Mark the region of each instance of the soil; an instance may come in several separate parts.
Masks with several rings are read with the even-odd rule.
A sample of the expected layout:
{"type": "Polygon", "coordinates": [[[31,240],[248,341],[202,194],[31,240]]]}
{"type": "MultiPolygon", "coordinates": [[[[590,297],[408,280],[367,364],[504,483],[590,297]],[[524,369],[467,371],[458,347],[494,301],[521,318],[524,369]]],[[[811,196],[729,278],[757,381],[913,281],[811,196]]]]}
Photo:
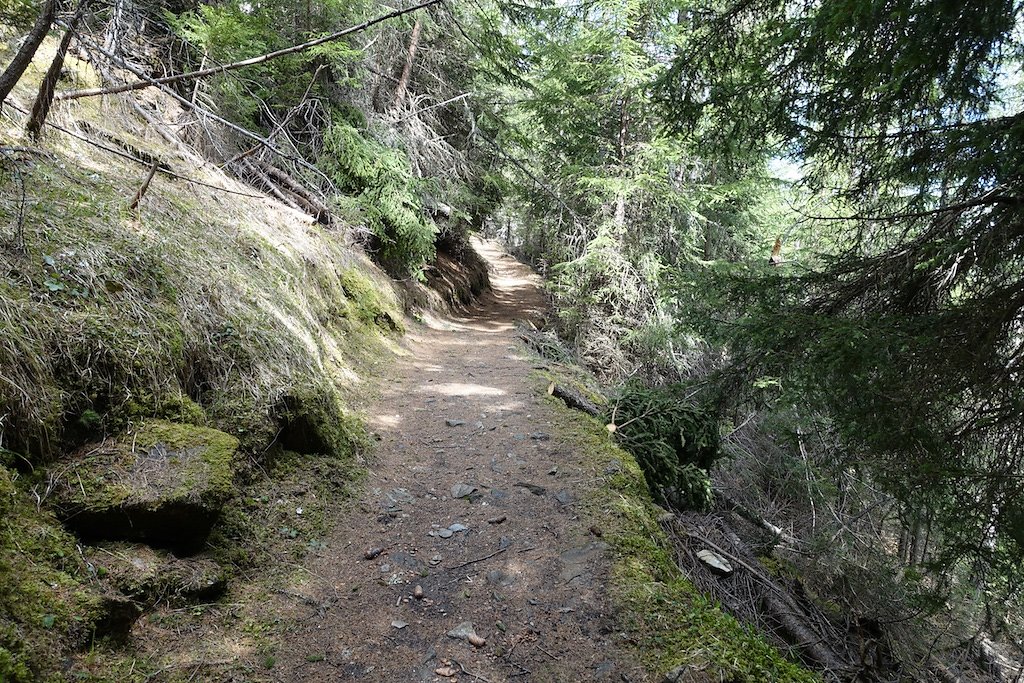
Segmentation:
{"type": "Polygon", "coordinates": [[[627,653],[615,630],[606,586],[609,567],[607,547],[577,514],[576,506],[592,484],[578,474],[581,455],[552,431],[542,385],[516,332],[516,324],[542,318],[546,304],[537,279],[528,269],[491,244],[476,243],[490,267],[493,290],[461,315],[424,321],[408,334],[407,354],[390,369],[379,399],[369,409],[371,426],[379,437],[361,494],[320,551],[310,554],[303,564],[310,578],[281,599],[284,618],[294,624],[280,639],[272,675],[278,681],[640,681],[648,678],[627,653]]]}

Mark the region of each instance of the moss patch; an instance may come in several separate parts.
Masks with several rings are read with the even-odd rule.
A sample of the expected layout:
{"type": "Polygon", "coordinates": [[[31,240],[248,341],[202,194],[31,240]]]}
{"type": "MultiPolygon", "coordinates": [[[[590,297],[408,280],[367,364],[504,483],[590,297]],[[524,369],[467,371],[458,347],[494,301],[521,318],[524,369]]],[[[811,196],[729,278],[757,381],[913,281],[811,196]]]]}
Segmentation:
{"type": "Polygon", "coordinates": [[[383,301],[376,286],[364,275],[353,267],[339,272],[339,281],[346,298],[345,315],[367,326],[374,326],[387,333],[397,332],[404,333],[401,317],[393,307],[383,301]]]}
{"type": "MultiPolygon", "coordinates": [[[[599,527],[613,551],[612,596],[618,608],[621,624],[632,637],[639,657],[650,668],[664,673],[682,665],[698,667],[722,680],[755,683],[768,680],[809,682],[819,680],[817,675],[790,661],[766,641],[709,601],[681,574],[672,557],[669,540],[656,519],[662,510],[654,505],[641,469],[632,455],[616,446],[602,425],[566,407],[558,399],[547,397],[553,425],[566,441],[577,445],[578,451],[587,455],[592,476],[602,482],[581,506],[589,521],[599,527]]],[[[547,382],[558,378],[546,374],[538,384],[538,393],[546,396],[547,382]]]]}
{"type": "Polygon", "coordinates": [[[307,454],[315,454],[337,456],[349,456],[355,449],[366,445],[367,437],[362,421],[344,410],[336,393],[319,384],[285,396],[281,401],[277,410],[280,425],[276,441],[284,450],[307,454]]]}
{"type": "Polygon", "coordinates": [[[221,507],[234,492],[234,461],[239,441],[233,437],[213,429],[154,420],[115,440],[88,447],[69,463],[55,466],[53,504],[65,522],[88,539],[135,539],[184,549],[200,544],[220,513],[221,507]]]}
{"type": "Polygon", "coordinates": [[[51,672],[63,669],[67,657],[72,651],[89,643],[110,617],[110,603],[78,551],[74,537],[67,533],[49,512],[37,508],[27,488],[30,483],[17,480],[11,472],[0,466],[0,496],[6,503],[6,510],[0,517],[0,680],[13,682],[47,680],[51,672]]]}

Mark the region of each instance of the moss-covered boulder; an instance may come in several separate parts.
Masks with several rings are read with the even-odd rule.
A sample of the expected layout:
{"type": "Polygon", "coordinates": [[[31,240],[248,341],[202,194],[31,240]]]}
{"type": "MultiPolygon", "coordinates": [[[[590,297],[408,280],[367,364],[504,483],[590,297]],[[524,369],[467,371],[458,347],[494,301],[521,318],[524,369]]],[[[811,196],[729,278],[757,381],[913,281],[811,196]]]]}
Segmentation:
{"type": "Polygon", "coordinates": [[[88,560],[101,578],[125,595],[143,604],[151,605],[156,603],[178,605],[213,599],[222,594],[228,584],[225,570],[212,560],[202,557],[177,558],[165,551],[154,549],[142,544],[122,543],[113,543],[91,548],[86,551],[88,560]]]}
{"type": "Polygon", "coordinates": [[[152,420],[118,439],[105,441],[80,450],[69,462],[58,463],[52,475],[56,485],[51,499],[59,517],[82,537],[91,540],[135,540],[158,546],[189,550],[201,546],[226,501],[233,493],[234,459],[239,442],[234,437],[214,429],[152,420]]]}

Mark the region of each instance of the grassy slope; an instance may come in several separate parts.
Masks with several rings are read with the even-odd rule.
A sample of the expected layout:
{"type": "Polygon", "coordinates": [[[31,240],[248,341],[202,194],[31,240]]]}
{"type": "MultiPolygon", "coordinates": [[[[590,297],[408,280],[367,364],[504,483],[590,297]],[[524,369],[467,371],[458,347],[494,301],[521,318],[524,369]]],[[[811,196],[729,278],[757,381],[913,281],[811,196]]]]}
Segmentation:
{"type": "Polygon", "coordinates": [[[692,667],[693,677],[680,680],[755,683],[766,681],[813,682],[818,676],[788,659],[755,632],[739,623],[701,593],[682,575],[674,561],[669,540],[657,520],[663,510],[654,505],[641,470],[632,455],[616,446],[603,424],[567,407],[558,399],[546,395],[547,383],[577,384],[565,378],[579,375],[579,369],[563,368],[538,377],[538,391],[545,394],[553,423],[565,438],[589,456],[591,478],[601,483],[585,503],[584,512],[589,522],[601,530],[613,553],[612,592],[622,626],[648,669],[665,673],[683,664],[692,667]]]}
{"type": "MultiPolygon", "coordinates": [[[[296,558],[317,541],[331,510],[357,475],[354,455],[363,443],[360,421],[349,408],[370,388],[366,379],[393,349],[401,304],[386,277],[346,241],[344,227],[328,230],[273,202],[224,192],[157,175],[138,212],[127,208],[148,169],[50,128],[36,151],[24,152],[23,121],[41,71],[53,51],[48,43],[0,117],[0,311],[0,503],[0,681],[88,679],[139,680],[169,663],[156,656],[125,659],[94,640],[107,588],[83,550],[46,510],[47,470],[61,467],[54,459],[81,444],[136,429],[149,417],[213,427],[239,438],[250,467],[235,476],[248,495],[236,497],[212,539],[212,553],[241,579],[258,563],[267,563],[272,577],[275,557],[296,558]],[[317,456],[269,448],[285,424],[298,422],[316,432],[317,456]],[[87,646],[87,657],[67,658],[87,646]]],[[[130,111],[124,99],[112,98],[57,105],[51,121],[109,145],[160,158],[181,174],[239,193],[256,194],[197,157],[172,147],[130,111]]],[[[71,60],[68,65],[80,84],[96,81],[85,65],[71,60]]],[[[240,579],[231,590],[244,592],[251,583],[240,579]]],[[[153,98],[168,117],[172,104],[153,98]]]]}

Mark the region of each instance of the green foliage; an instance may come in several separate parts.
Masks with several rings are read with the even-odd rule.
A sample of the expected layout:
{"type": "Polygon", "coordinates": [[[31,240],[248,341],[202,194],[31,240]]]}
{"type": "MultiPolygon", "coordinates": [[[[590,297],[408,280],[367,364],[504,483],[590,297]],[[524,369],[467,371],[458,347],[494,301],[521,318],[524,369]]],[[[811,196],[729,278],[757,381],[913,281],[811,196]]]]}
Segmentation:
{"type": "MultiPolygon", "coordinates": [[[[179,38],[192,48],[197,67],[212,60],[218,63],[227,63],[281,49],[304,41],[313,36],[335,30],[341,25],[352,22],[362,8],[355,4],[330,0],[317,2],[317,12],[309,12],[312,6],[278,0],[249,5],[232,2],[201,5],[197,8],[177,15],[165,11],[165,17],[179,38]]],[[[244,75],[226,74],[209,79],[204,85],[218,112],[232,121],[264,130],[271,123],[260,105],[267,107],[274,119],[299,100],[307,86],[316,86],[313,92],[320,92],[324,83],[311,83],[310,78],[317,66],[329,66],[343,73],[363,55],[358,48],[346,42],[333,42],[309,51],[279,58],[247,69],[244,75]]],[[[355,85],[355,79],[349,79],[344,85],[355,85]]]]}
{"type": "Polygon", "coordinates": [[[38,14],[40,4],[34,0],[0,0],[0,24],[5,24],[20,27],[27,27],[32,25],[38,14]]]}
{"type": "Polygon", "coordinates": [[[1024,178],[1024,116],[1018,75],[1024,62],[1019,2],[994,0],[967,5],[947,0],[876,2],[835,0],[799,6],[772,2],[697,1],[681,18],[684,39],[670,69],[660,79],[660,96],[677,131],[695,135],[702,150],[730,167],[758,155],[784,155],[800,166],[798,200],[817,203],[793,237],[810,241],[806,254],[772,269],[753,261],[713,272],[688,296],[704,300],[688,319],[729,350],[730,368],[719,377],[736,402],[763,400],[756,379],[777,376],[783,389],[776,397],[824,414],[839,445],[833,459],[837,473],[849,466],[933,526],[929,558],[932,570],[990,565],[1014,573],[1022,556],[1012,537],[1007,503],[1018,496],[1016,482],[1024,471],[1024,393],[1019,374],[1024,314],[1024,178]]]}
{"type": "Polygon", "coordinates": [[[355,195],[360,213],[376,239],[374,248],[381,262],[397,273],[407,273],[418,269],[433,256],[436,228],[424,213],[407,159],[400,151],[388,147],[361,132],[344,117],[337,117],[325,134],[324,149],[319,164],[335,181],[342,191],[355,195]]]}
{"type": "Polygon", "coordinates": [[[706,509],[712,501],[712,491],[707,471],[719,455],[718,419],[710,410],[696,406],[692,398],[692,388],[682,385],[659,388],[647,388],[637,383],[624,386],[613,403],[612,421],[616,424],[615,434],[636,458],[652,491],[657,495],[684,509],[706,509]]]}

